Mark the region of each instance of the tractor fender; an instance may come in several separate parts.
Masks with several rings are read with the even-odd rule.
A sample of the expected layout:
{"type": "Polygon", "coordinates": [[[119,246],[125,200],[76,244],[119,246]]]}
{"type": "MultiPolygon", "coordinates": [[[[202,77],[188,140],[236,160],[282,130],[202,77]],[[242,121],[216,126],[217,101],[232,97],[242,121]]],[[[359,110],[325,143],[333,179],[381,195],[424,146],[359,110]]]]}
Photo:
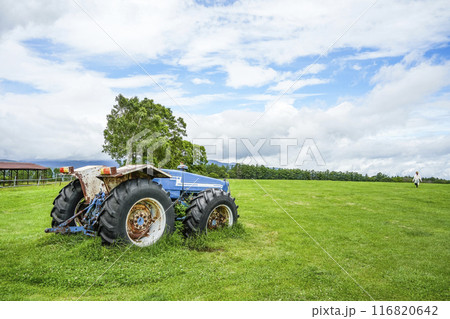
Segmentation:
{"type": "Polygon", "coordinates": [[[125,181],[133,179],[144,178],[150,179],[159,178],[171,178],[172,176],[168,173],[153,166],[149,164],[141,164],[137,165],[128,165],[115,169],[109,170],[108,174],[98,174],[97,179],[103,182],[105,188],[105,192],[108,194],[115,188],[125,181]]]}
{"type": "Polygon", "coordinates": [[[100,173],[101,169],[106,166],[100,165],[91,165],[75,169],[75,170],[71,169],[70,175],[76,177],[80,182],[81,187],[84,195],[85,201],[88,204],[94,199],[96,194],[105,189],[105,186],[102,180],[98,179],[97,177],[100,173]]]}
{"type": "Polygon", "coordinates": [[[119,168],[103,166],[104,165],[92,165],[74,169],[70,166],[69,174],[77,178],[80,182],[86,203],[90,203],[91,200],[95,198],[95,195],[102,191],[108,194],[116,187],[125,181],[132,179],[143,178],[153,179],[154,178],[171,178],[170,174],[159,169],[149,164],[143,164],[139,165],[127,165],[119,168]]]}

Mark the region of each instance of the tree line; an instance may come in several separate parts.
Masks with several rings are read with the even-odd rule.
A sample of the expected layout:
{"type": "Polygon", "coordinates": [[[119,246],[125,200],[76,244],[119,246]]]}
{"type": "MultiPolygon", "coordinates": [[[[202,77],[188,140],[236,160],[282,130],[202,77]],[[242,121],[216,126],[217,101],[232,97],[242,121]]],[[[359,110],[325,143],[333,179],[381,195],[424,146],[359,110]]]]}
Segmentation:
{"type": "MultiPolygon", "coordinates": [[[[355,181],[378,182],[411,182],[413,176],[389,176],[380,172],[373,176],[365,175],[355,172],[327,171],[304,170],[300,169],[274,168],[258,165],[235,164],[234,166],[222,166],[212,163],[205,165],[194,172],[216,178],[245,179],[256,179],[301,180],[320,180],[343,181],[355,181]]],[[[433,183],[450,184],[449,180],[432,177],[422,178],[425,183],[433,183]]]]}

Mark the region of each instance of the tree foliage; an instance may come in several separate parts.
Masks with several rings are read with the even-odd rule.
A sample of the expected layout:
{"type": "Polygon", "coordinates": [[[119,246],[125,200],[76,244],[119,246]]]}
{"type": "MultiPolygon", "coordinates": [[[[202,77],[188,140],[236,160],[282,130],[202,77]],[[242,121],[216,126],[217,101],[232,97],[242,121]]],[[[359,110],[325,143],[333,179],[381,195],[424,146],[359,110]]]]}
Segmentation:
{"type": "Polygon", "coordinates": [[[170,109],[154,102],[153,100],[145,98],[141,101],[138,97],[127,98],[119,94],[116,98],[116,102],[107,118],[107,126],[104,132],[104,139],[103,152],[108,154],[121,165],[127,164],[148,163],[167,168],[174,168],[182,161],[193,170],[204,165],[207,161],[205,147],[194,145],[188,141],[183,139],[186,135],[186,124],[181,117],[176,118],[170,109]]]}

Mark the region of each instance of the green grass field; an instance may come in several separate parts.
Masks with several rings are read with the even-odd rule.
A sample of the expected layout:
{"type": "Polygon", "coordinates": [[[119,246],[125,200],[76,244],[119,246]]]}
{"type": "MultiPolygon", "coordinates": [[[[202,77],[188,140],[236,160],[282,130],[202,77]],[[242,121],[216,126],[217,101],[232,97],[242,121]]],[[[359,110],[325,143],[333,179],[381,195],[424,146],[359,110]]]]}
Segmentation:
{"type": "Polygon", "coordinates": [[[149,248],[103,247],[99,238],[90,238],[79,235],[66,236],[44,233],[44,229],[50,225],[50,212],[53,200],[61,186],[26,187],[11,189],[0,189],[0,300],[314,300],[370,300],[369,294],[376,300],[450,300],[450,185],[422,184],[418,190],[412,184],[311,181],[270,181],[232,180],[231,185],[232,193],[239,205],[240,222],[235,229],[221,231],[188,241],[176,234],[149,248]],[[327,250],[335,262],[323,251],[327,250]],[[308,232],[309,237],[299,226],[308,232]],[[348,275],[336,263],[343,267],[348,275]]]}

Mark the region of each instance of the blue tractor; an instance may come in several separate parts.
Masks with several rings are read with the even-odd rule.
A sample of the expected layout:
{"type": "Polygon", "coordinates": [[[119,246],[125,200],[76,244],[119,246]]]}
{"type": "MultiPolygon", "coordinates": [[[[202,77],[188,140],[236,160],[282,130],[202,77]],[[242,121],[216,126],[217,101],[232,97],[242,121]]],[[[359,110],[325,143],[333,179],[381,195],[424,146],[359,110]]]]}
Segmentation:
{"type": "Polygon", "coordinates": [[[178,170],[160,169],[147,164],[129,165],[118,168],[101,166],[86,166],[75,170],[71,167],[62,167],[59,172],[75,176],[75,180],[63,188],[55,199],[51,213],[52,227],[44,231],[64,234],[81,232],[91,236],[100,235],[104,244],[129,243],[142,247],[154,244],[164,235],[172,233],[175,228],[175,220],[182,221],[184,225],[184,231],[187,236],[197,233],[209,231],[224,227],[232,227],[239,217],[235,200],[230,196],[229,182],[186,172],[186,165],[179,165],[178,170]],[[184,214],[177,215],[177,203],[186,206],[184,214]]]}

